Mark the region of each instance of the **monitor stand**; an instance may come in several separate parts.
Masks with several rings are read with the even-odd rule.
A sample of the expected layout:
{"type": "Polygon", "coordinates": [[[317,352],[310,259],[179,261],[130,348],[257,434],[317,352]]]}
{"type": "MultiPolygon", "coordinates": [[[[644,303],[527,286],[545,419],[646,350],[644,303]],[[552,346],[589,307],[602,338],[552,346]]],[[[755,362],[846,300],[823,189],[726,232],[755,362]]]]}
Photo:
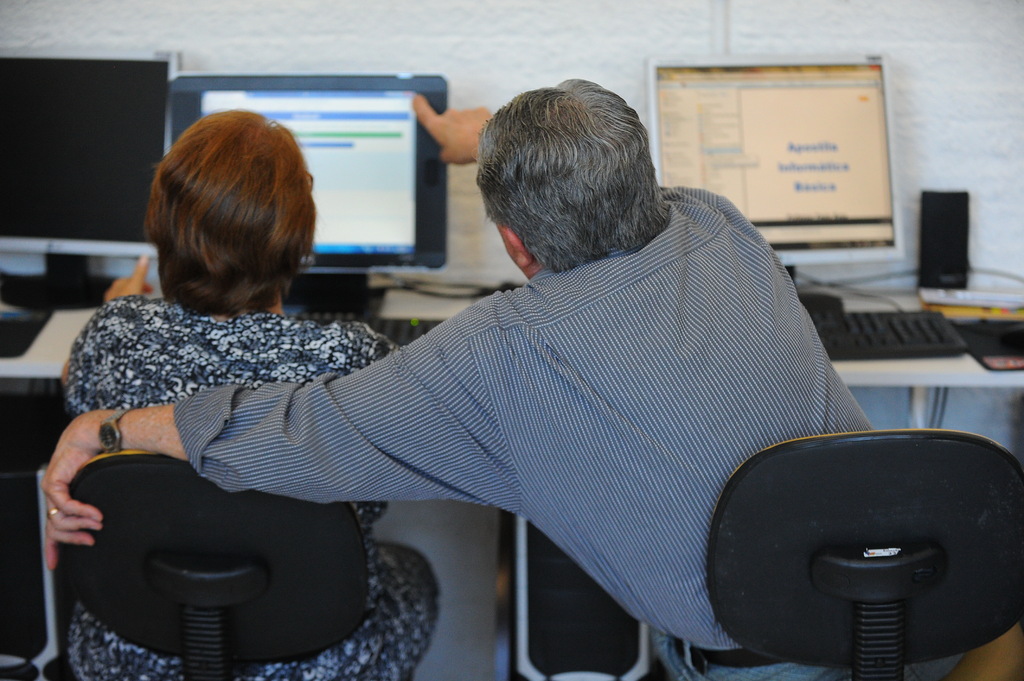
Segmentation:
{"type": "Polygon", "coordinates": [[[356,317],[365,317],[372,314],[375,300],[370,291],[367,275],[363,273],[307,272],[294,279],[284,303],[285,309],[308,312],[326,312],[351,314],[356,317]]]}
{"type": "Polygon", "coordinates": [[[69,309],[97,307],[103,302],[103,296],[111,282],[111,278],[90,275],[88,271],[88,256],[81,255],[46,253],[45,273],[40,275],[4,275],[0,284],[0,298],[5,303],[12,306],[37,310],[69,309]]]}

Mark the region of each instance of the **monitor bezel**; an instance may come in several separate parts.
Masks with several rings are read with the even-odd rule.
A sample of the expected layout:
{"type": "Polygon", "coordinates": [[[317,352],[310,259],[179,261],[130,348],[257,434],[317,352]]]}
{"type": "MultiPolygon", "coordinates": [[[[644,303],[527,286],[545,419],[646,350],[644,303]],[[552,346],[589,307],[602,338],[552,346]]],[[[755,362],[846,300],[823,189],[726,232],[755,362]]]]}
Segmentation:
{"type": "MultiPolygon", "coordinates": [[[[447,108],[447,81],[442,75],[402,73],[380,74],[282,73],[224,73],[182,72],[170,83],[170,132],[172,141],[201,116],[201,98],[203,92],[233,90],[256,91],[330,91],[413,91],[423,95],[439,113],[447,108]]],[[[415,172],[416,181],[415,244],[413,253],[317,253],[310,272],[359,273],[363,272],[420,269],[430,271],[444,268],[447,257],[447,168],[440,158],[440,147],[421,125],[417,125],[415,172]]]]}
{"type": "MultiPolygon", "coordinates": [[[[139,221],[137,239],[94,239],[64,236],[58,237],[15,235],[0,234],[0,254],[47,254],[116,257],[136,257],[140,255],[155,255],[155,249],[146,241],[141,220],[139,221]]],[[[167,80],[168,84],[174,79],[180,68],[180,52],[173,51],[60,49],[0,49],[0,58],[109,61],[136,62],[159,62],[167,64],[167,80]]],[[[164,136],[162,153],[167,150],[169,142],[169,98],[165,110],[164,136]]],[[[155,157],[154,165],[161,159],[155,157]]]]}
{"type": "Polygon", "coordinates": [[[905,256],[905,233],[903,216],[899,208],[900,188],[894,160],[896,156],[893,109],[891,93],[891,70],[888,57],[883,54],[757,54],[689,55],[670,57],[653,57],[647,60],[647,97],[651,152],[659,182],[662,175],[659,138],[658,73],[660,69],[679,68],[725,68],[771,66],[858,65],[878,66],[881,70],[881,83],[888,155],[888,168],[893,231],[893,244],[884,246],[801,249],[788,249],[783,245],[773,243],[773,248],[784,265],[829,265],[839,263],[884,263],[902,260],[905,256]]]}

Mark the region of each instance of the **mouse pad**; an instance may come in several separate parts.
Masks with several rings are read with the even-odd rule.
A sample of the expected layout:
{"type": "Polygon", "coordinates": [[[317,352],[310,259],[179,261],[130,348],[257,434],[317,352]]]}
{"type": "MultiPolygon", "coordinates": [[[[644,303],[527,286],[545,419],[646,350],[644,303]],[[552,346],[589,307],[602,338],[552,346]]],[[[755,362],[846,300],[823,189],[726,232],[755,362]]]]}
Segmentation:
{"type": "Polygon", "coordinates": [[[1024,370],[1024,351],[1004,345],[999,339],[1000,335],[1011,326],[1020,326],[1020,321],[1009,322],[1003,321],[981,321],[969,323],[958,323],[955,327],[968,345],[968,352],[988,370],[1002,371],[1007,370],[1024,370]]]}

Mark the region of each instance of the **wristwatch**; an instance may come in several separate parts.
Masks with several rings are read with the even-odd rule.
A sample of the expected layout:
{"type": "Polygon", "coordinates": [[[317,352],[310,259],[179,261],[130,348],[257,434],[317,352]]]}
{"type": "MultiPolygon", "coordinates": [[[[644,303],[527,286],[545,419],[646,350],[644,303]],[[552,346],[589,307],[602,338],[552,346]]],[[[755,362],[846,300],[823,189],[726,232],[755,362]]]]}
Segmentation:
{"type": "Polygon", "coordinates": [[[104,453],[109,453],[116,452],[121,450],[121,434],[118,424],[119,419],[130,409],[119,409],[101,422],[99,430],[99,439],[104,453]]]}

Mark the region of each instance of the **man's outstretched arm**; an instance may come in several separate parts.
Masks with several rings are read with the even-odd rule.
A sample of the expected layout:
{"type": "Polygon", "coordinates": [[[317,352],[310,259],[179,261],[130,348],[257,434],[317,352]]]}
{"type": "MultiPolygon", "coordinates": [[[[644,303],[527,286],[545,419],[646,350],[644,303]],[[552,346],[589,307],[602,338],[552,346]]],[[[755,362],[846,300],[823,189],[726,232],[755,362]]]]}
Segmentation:
{"type": "Polygon", "coordinates": [[[441,114],[437,113],[422,95],[417,95],[413,101],[413,107],[419,121],[441,147],[440,159],[446,163],[461,164],[472,163],[476,161],[479,136],[484,124],[491,116],[491,112],[483,107],[462,110],[450,109],[441,114]]]}
{"type": "MultiPolygon", "coordinates": [[[[92,534],[85,530],[97,530],[102,528],[102,513],[94,507],[72,499],[69,492],[70,483],[80,468],[102,451],[99,436],[100,423],[113,412],[109,410],[87,412],[73,420],[62,435],[51,458],[41,485],[47,501],[48,512],[45,548],[47,563],[51,569],[57,565],[57,542],[92,545],[94,541],[92,534]]],[[[119,420],[123,448],[157,452],[184,460],[186,456],[173,416],[173,405],[131,410],[119,420]]]]}

